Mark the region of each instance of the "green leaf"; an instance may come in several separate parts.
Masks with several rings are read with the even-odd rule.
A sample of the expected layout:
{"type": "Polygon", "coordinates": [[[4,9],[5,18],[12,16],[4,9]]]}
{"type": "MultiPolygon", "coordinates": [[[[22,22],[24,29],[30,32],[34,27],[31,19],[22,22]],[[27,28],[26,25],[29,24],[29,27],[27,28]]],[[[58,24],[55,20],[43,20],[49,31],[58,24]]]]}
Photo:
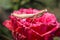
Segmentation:
{"type": "Polygon", "coordinates": [[[0,24],[0,36],[6,39],[7,39],[11,40],[12,38],[11,32],[6,28],[0,24]]]}
{"type": "Polygon", "coordinates": [[[4,8],[4,9],[8,9],[11,8],[11,0],[7,1],[9,0],[0,0],[0,6],[4,8]]]}
{"type": "Polygon", "coordinates": [[[54,37],[54,40],[60,40],[60,37],[54,37]]]}

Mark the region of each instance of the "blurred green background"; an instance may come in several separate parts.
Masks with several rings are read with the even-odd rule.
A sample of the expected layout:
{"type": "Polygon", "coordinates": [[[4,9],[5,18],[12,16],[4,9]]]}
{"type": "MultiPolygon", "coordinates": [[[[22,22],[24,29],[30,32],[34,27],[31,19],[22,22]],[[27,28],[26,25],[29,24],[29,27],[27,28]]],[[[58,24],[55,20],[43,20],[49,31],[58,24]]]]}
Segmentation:
{"type": "MultiPolygon", "coordinates": [[[[60,21],[60,17],[59,19],[60,15],[60,0],[0,0],[0,40],[13,40],[12,37],[11,32],[6,28],[2,25],[2,22],[7,19],[8,19],[8,17],[11,13],[12,12],[15,10],[17,10],[21,8],[32,8],[39,9],[43,9],[47,8],[49,11],[50,12],[54,13],[57,17],[58,21],[60,21]]],[[[60,40],[60,38],[58,37],[54,37],[54,40],[60,40]]]]}

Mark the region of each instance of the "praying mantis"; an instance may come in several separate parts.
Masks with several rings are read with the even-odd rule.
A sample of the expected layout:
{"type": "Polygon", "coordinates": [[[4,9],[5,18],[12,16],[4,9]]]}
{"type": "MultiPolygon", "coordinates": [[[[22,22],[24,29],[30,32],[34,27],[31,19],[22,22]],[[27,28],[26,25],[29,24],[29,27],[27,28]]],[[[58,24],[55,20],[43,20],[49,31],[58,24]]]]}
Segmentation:
{"type": "Polygon", "coordinates": [[[43,9],[45,10],[42,10],[34,14],[15,14],[17,13],[12,14],[13,16],[21,18],[28,18],[40,16],[45,12],[47,12],[47,9],[43,9]]]}

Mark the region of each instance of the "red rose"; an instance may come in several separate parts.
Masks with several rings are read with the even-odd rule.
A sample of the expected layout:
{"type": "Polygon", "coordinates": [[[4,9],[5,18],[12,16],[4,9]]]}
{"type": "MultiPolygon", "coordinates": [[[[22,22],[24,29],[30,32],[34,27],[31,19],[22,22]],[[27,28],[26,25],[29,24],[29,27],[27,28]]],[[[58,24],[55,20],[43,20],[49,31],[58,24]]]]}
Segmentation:
{"type": "MultiPolygon", "coordinates": [[[[10,20],[6,20],[3,24],[4,25],[11,31],[12,31],[12,32],[14,39],[15,40],[52,40],[52,39],[54,35],[58,29],[59,27],[59,23],[58,23],[56,18],[55,15],[48,12],[45,12],[42,16],[31,19],[32,18],[24,18],[22,19],[18,17],[11,15],[10,16],[10,20]]],[[[42,10],[33,9],[29,8],[30,9],[23,9],[23,8],[17,11],[15,11],[11,14],[20,14],[18,15],[23,14],[34,14],[39,12],[40,11],[42,10]]]]}

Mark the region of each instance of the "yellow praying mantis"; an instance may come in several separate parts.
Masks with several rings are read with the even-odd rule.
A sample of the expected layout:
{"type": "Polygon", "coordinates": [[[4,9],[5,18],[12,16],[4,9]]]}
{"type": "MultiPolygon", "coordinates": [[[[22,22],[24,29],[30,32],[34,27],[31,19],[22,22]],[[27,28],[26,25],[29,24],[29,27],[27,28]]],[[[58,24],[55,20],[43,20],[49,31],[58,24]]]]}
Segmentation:
{"type": "Polygon", "coordinates": [[[35,17],[39,15],[40,17],[42,13],[43,14],[45,12],[47,12],[47,9],[43,9],[45,10],[42,10],[34,14],[17,14],[13,13],[12,15],[20,18],[26,18],[35,17]]]}

